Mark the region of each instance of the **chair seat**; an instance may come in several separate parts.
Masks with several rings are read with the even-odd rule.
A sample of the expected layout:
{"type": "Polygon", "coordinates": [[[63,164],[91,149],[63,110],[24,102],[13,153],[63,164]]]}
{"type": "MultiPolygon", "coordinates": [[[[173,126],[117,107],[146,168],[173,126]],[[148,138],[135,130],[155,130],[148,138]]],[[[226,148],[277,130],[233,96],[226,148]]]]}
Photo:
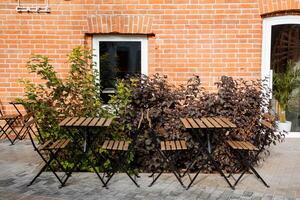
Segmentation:
{"type": "Polygon", "coordinates": [[[173,150],[171,151],[180,150],[186,150],[187,148],[186,141],[184,140],[170,140],[168,141],[161,141],[160,144],[161,147],[160,147],[162,151],[173,150]]]}
{"type": "Polygon", "coordinates": [[[11,114],[9,115],[4,115],[0,117],[0,120],[5,120],[14,119],[20,116],[16,114],[11,114]]]}
{"type": "Polygon", "coordinates": [[[103,149],[112,150],[127,151],[130,143],[130,141],[126,141],[122,140],[123,141],[111,140],[105,140],[102,146],[103,149]]]}
{"type": "Polygon", "coordinates": [[[236,141],[230,140],[226,142],[230,145],[231,148],[241,150],[257,151],[260,150],[251,143],[246,141],[236,141]]]}
{"type": "Polygon", "coordinates": [[[37,150],[42,150],[57,149],[62,149],[66,147],[70,142],[70,139],[59,139],[61,140],[57,140],[53,142],[54,141],[49,140],[45,142],[37,148],[39,149],[37,150]]]}

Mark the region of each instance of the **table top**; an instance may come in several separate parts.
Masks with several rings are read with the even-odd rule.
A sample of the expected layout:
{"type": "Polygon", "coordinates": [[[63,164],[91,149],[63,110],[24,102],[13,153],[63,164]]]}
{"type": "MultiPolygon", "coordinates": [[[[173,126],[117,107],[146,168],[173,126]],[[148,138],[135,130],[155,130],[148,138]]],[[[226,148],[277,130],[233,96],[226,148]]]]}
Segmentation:
{"type": "Polygon", "coordinates": [[[111,122],[112,122],[112,118],[105,118],[87,117],[65,117],[59,124],[59,126],[64,127],[106,127],[110,126],[111,122]]]}
{"type": "Polygon", "coordinates": [[[183,124],[185,128],[190,129],[204,129],[221,128],[236,128],[236,125],[231,122],[228,118],[224,117],[203,117],[201,118],[180,118],[180,119],[183,124]]]}

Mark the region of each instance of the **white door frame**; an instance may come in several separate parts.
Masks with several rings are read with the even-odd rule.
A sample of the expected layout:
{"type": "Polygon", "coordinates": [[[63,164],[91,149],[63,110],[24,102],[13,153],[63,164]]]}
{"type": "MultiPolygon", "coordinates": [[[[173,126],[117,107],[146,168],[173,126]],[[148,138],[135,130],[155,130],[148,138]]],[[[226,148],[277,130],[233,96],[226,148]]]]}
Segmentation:
{"type": "Polygon", "coordinates": [[[284,16],[272,17],[263,19],[263,29],[262,48],[261,69],[261,78],[263,79],[267,78],[268,80],[268,85],[272,90],[272,78],[271,61],[270,63],[271,57],[271,46],[272,30],[272,26],[276,25],[291,24],[300,24],[300,16],[286,15],[288,16],[284,16]]]}
{"type": "Polygon", "coordinates": [[[135,36],[127,35],[94,35],[93,38],[93,45],[92,43],[93,49],[93,62],[97,64],[94,66],[101,74],[100,69],[100,64],[99,59],[100,53],[99,46],[99,42],[108,41],[136,41],[141,42],[141,73],[147,75],[148,75],[148,42],[147,35],[133,35],[135,36]]]}

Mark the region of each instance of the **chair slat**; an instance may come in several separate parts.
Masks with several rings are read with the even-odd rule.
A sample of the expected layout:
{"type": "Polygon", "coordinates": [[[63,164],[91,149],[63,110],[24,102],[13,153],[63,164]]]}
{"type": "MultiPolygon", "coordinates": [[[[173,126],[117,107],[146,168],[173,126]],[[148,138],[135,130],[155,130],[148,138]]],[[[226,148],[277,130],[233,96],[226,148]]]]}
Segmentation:
{"type": "Polygon", "coordinates": [[[112,149],[114,142],[113,140],[110,140],[108,145],[107,148],[108,149],[112,149]]]}
{"type": "Polygon", "coordinates": [[[66,139],[65,141],[60,148],[64,148],[69,144],[71,140],[70,139],[66,139]]]}
{"type": "Polygon", "coordinates": [[[261,124],[270,129],[273,130],[274,128],[272,124],[264,120],[261,120],[261,124]]]}
{"type": "Polygon", "coordinates": [[[165,141],[166,149],[167,150],[171,150],[170,142],[169,141],[165,141]]]}
{"type": "Polygon", "coordinates": [[[207,128],[207,127],[199,118],[195,118],[194,121],[198,124],[200,128],[207,128]]]}
{"type": "Polygon", "coordinates": [[[78,117],[74,117],[68,122],[67,122],[65,126],[73,126],[73,125],[78,119],[78,117]]]}
{"type": "Polygon", "coordinates": [[[228,118],[221,117],[220,119],[230,126],[232,128],[236,128],[236,125],[231,122],[230,121],[228,118]]]}
{"type": "Polygon", "coordinates": [[[240,141],[239,140],[239,145],[245,150],[249,150],[248,146],[247,148],[246,142],[240,141]]]}
{"type": "Polygon", "coordinates": [[[103,149],[107,149],[107,147],[109,143],[109,141],[107,140],[105,140],[102,146],[103,149]]]}
{"type": "Polygon", "coordinates": [[[53,141],[49,140],[40,145],[37,149],[39,150],[43,150],[45,148],[50,144],[51,144],[51,142],[53,141]]]}
{"type": "Polygon", "coordinates": [[[100,119],[98,118],[93,118],[89,124],[88,126],[91,127],[95,126],[100,119]]]}
{"type": "Polygon", "coordinates": [[[243,146],[240,145],[239,141],[233,141],[234,143],[237,147],[237,148],[242,150],[243,148],[244,150],[243,146]]]}
{"type": "Polygon", "coordinates": [[[94,126],[100,127],[104,125],[103,124],[105,120],[105,118],[100,118],[99,120],[94,126]]]}
{"type": "Polygon", "coordinates": [[[112,122],[112,118],[108,118],[104,124],[102,125],[106,127],[110,126],[111,122],[112,122]]]}
{"type": "Polygon", "coordinates": [[[214,117],[214,120],[218,122],[223,128],[229,128],[230,126],[222,121],[219,117],[214,117]]]}
{"type": "Polygon", "coordinates": [[[193,118],[187,118],[187,119],[191,125],[193,129],[194,128],[199,128],[198,124],[195,122],[193,118]]]}
{"type": "Polygon", "coordinates": [[[119,141],[115,141],[113,147],[112,148],[113,150],[117,150],[118,149],[119,141]]]}
{"type": "Polygon", "coordinates": [[[89,117],[87,118],[82,122],[81,126],[88,126],[92,120],[94,118],[89,117]]]}
{"type": "Polygon", "coordinates": [[[124,151],[127,151],[129,147],[130,141],[125,141],[123,148],[124,151]]]}
{"type": "Polygon", "coordinates": [[[171,150],[176,150],[176,146],[174,141],[170,141],[170,144],[171,150]]]}
{"type": "Polygon", "coordinates": [[[187,149],[186,141],[182,140],[180,140],[181,145],[182,149],[187,149]]]}
{"type": "Polygon", "coordinates": [[[213,119],[215,118],[212,118],[208,117],[207,120],[212,124],[214,124],[212,125],[216,128],[222,128],[222,127],[218,122],[213,119]]]}
{"type": "Polygon", "coordinates": [[[177,140],[175,141],[176,147],[177,150],[181,150],[182,148],[179,140],[177,140]]]}
{"type": "Polygon", "coordinates": [[[162,151],[166,150],[165,141],[161,141],[160,143],[161,147],[161,150],[164,150],[162,151]]]}
{"type": "Polygon", "coordinates": [[[188,129],[193,127],[189,124],[189,123],[187,119],[183,118],[180,118],[181,122],[183,123],[184,127],[188,129]]]}
{"type": "Polygon", "coordinates": [[[123,150],[123,147],[125,143],[125,141],[119,141],[118,151],[119,150],[123,150]]]}
{"type": "Polygon", "coordinates": [[[206,119],[208,118],[202,117],[201,120],[207,127],[208,128],[214,128],[214,126],[206,119]]]}
{"type": "Polygon", "coordinates": [[[56,149],[56,148],[61,142],[61,140],[56,140],[50,147],[49,145],[49,149],[56,149]]]}

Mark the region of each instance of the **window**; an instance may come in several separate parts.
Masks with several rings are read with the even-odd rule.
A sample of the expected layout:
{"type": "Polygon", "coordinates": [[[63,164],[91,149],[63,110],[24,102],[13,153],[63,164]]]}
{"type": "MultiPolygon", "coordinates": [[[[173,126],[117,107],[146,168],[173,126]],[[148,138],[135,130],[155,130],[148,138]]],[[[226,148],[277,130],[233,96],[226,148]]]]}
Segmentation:
{"type": "Polygon", "coordinates": [[[147,74],[148,69],[147,64],[147,36],[102,36],[97,35],[93,37],[94,61],[96,64],[96,68],[100,73],[100,79],[102,88],[102,92],[101,96],[105,103],[109,100],[109,95],[115,92],[116,79],[120,78],[124,78],[128,75],[133,74],[147,74]]]}

